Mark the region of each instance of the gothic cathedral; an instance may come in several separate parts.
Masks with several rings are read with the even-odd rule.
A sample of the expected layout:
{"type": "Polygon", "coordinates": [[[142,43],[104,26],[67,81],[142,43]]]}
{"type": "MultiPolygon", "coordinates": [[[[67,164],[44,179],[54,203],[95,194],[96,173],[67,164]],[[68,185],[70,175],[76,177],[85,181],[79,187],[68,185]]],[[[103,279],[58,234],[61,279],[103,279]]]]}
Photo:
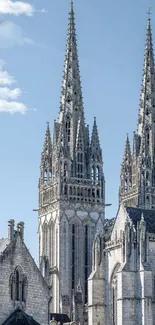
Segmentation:
{"type": "Polygon", "coordinates": [[[92,268],[92,247],[97,229],[103,228],[104,220],[104,189],[105,183],[104,179],[102,151],[100,145],[96,121],[95,117],[94,120],[91,142],[89,138],[89,127],[85,123],[82,93],[78,57],[73,5],[71,0],[66,51],[61,95],[59,116],[57,121],[54,121],[54,126],[53,139],[51,139],[49,123],[47,127],[41,159],[39,186],[39,256],[40,268],[44,276],[52,288],[52,302],[51,311],[57,313],[65,313],[73,320],[79,320],[83,325],[83,306],[88,302],[88,289],[87,280],[92,268]]]}
{"type": "Polygon", "coordinates": [[[93,257],[92,272],[88,280],[88,325],[155,325],[155,75],[154,62],[150,16],[147,25],[146,42],[144,60],[144,64],[137,130],[134,134],[133,139],[133,149],[132,154],[128,135],[126,140],[125,149],[121,171],[119,195],[119,207],[116,218],[104,221],[104,233],[98,234],[95,238],[93,246],[93,257]]]}
{"type": "Polygon", "coordinates": [[[105,183],[103,169],[103,160],[95,118],[91,138],[89,138],[89,128],[85,123],[78,57],[73,5],[71,0],[63,80],[58,121],[54,121],[53,140],[51,137],[49,123],[47,126],[41,160],[39,184],[39,262],[41,271],[51,289],[52,298],[51,309],[53,313],[66,313],[72,321],[76,321],[81,325],[155,325],[155,185],[155,75],[153,51],[150,17],[148,18],[141,95],[139,110],[137,130],[133,137],[133,152],[127,135],[123,160],[121,168],[119,195],[119,208],[115,219],[105,219],[105,183]]]}

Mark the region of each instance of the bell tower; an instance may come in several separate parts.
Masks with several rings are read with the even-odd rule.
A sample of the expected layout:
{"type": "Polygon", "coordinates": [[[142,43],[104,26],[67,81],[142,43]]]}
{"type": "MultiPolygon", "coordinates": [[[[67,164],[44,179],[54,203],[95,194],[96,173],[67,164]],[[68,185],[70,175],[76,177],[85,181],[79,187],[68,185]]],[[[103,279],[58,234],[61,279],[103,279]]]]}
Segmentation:
{"type": "Polygon", "coordinates": [[[83,307],[87,300],[88,291],[87,288],[87,279],[91,272],[92,258],[92,246],[97,228],[103,228],[105,199],[104,196],[105,188],[102,153],[99,141],[96,119],[94,121],[91,142],[89,136],[89,128],[85,123],[82,93],[78,57],[73,5],[71,0],[69,16],[69,20],[64,70],[60,103],[60,108],[58,120],[54,122],[53,138],[51,139],[49,124],[48,123],[45,138],[41,159],[39,186],[39,260],[42,272],[51,286],[52,290],[52,298],[51,311],[55,313],[66,313],[72,320],[76,320],[83,324],[83,307]]]}

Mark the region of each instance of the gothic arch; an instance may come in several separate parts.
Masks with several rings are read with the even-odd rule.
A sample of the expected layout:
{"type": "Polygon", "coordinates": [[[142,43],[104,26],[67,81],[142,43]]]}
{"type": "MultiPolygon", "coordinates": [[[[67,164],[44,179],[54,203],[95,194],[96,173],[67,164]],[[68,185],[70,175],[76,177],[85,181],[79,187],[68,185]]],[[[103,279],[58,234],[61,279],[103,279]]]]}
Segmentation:
{"type": "Polygon", "coordinates": [[[94,225],[95,226],[94,220],[90,217],[86,217],[83,221],[83,225],[85,226],[86,225],[94,225]]]}
{"type": "Polygon", "coordinates": [[[82,223],[79,217],[77,216],[73,216],[70,220],[70,224],[72,225],[73,224],[78,225],[82,224],[82,223]]]}
{"type": "Polygon", "coordinates": [[[10,292],[10,296],[12,301],[20,301],[25,302],[26,300],[27,295],[27,291],[28,283],[27,278],[23,272],[20,266],[17,266],[14,270],[14,271],[10,276],[9,282],[10,292]]]}
{"type": "Polygon", "coordinates": [[[110,314],[111,320],[110,324],[113,325],[120,325],[117,322],[117,273],[120,267],[120,263],[118,261],[115,266],[112,272],[110,280],[110,314]]]}

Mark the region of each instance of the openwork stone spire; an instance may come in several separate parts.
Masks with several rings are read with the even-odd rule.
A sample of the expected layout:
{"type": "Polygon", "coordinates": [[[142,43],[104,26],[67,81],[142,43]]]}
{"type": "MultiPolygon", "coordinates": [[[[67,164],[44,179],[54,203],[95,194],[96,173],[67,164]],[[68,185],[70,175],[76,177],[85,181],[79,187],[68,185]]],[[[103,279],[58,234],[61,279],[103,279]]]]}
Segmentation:
{"type": "Polygon", "coordinates": [[[129,191],[130,191],[132,183],[132,158],[130,146],[130,142],[129,139],[128,134],[127,134],[125,146],[124,155],[122,164],[121,169],[121,178],[120,191],[120,195],[125,193],[129,191]]]}
{"type": "Polygon", "coordinates": [[[44,166],[47,164],[47,160],[50,164],[52,157],[52,147],[51,136],[50,131],[49,124],[47,121],[47,126],[45,136],[43,148],[42,155],[41,165],[44,166]]]}
{"type": "Polygon", "coordinates": [[[51,180],[52,172],[52,147],[51,136],[50,131],[49,124],[47,121],[47,125],[44,142],[43,149],[41,156],[41,167],[40,165],[41,171],[41,176],[40,181],[41,183],[45,183],[49,180],[51,180]]]}
{"type": "Polygon", "coordinates": [[[66,52],[64,66],[64,72],[62,86],[62,91],[60,104],[59,123],[61,123],[67,114],[73,114],[73,111],[77,118],[78,118],[82,111],[83,111],[82,94],[81,88],[80,75],[78,57],[77,44],[75,24],[74,17],[73,2],[71,1],[69,16],[68,32],[67,39],[66,52]]]}
{"type": "Polygon", "coordinates": [[[144,64],[140,100],[138,121],[137,128],[137,132],[134,133],[133,145],[132,166],[131,171],[132,177],[132,181],[130,183],[130,187],[122,185],[123,174],[121,171],[121,184],[119,196],[119,200],[124,202],[125,206],[136,206],[146,208],[155,209],[155,197],[154,193],[155,179],[155,78],[154,61],[152,40],[151,25],[150,17],[147,24],[146,39],[145,51],[144,56],[144,64]]]}
{"type": "Polygon", "coordinates": [[[85,124],[81,85],[78,58],[74,16],[73,2],[71,1],[69,16],[69,20],[66,51],[64,69],[60,107],[58,121],[54,121],[53,141],[51,146],[49,124],[47,128],[42,156],[41,173],[39,183],[39,248],[40,266],[46,278],[52,286],[52,304],[51,308],[54,313],[61,313],[68,314],[69,318],[72,311],[77,322],[83,325],[84,321],[83,305],[87,303],[88,293],[87,280],[91,271],[92,247],[96,229],[103,227],[104,220],[105,200],[105,186],[103,169],[102,154],[99,142],[96,120],[94,122],[91,143],[89,136],[89,127],[85,124]],[[78,290],[79,277],[81,281],[82,292],[78,290]]]}
{"type": "Polygon", "coordinates": [[[100,144],[99,139],[97,126],[96,122],[96,118],[94,118],[94,122],[92,132],[91,143],[91,147],[90,151],[91,159],[95,161],[101,162],[102,164],[102,151],[100,147],[100,144]]]}

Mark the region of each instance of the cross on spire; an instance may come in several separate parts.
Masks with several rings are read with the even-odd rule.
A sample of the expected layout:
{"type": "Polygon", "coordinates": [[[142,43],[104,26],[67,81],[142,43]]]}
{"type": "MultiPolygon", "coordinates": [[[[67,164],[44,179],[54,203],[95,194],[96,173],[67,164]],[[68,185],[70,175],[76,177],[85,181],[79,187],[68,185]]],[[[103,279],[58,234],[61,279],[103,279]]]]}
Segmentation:
{"type": "Polygon", "coordinates": [[[150,21],[150,17],[152,13],[151,14],[152,7],[148,7],[148,12],[147,10],[148,18],[150,21]]]}

